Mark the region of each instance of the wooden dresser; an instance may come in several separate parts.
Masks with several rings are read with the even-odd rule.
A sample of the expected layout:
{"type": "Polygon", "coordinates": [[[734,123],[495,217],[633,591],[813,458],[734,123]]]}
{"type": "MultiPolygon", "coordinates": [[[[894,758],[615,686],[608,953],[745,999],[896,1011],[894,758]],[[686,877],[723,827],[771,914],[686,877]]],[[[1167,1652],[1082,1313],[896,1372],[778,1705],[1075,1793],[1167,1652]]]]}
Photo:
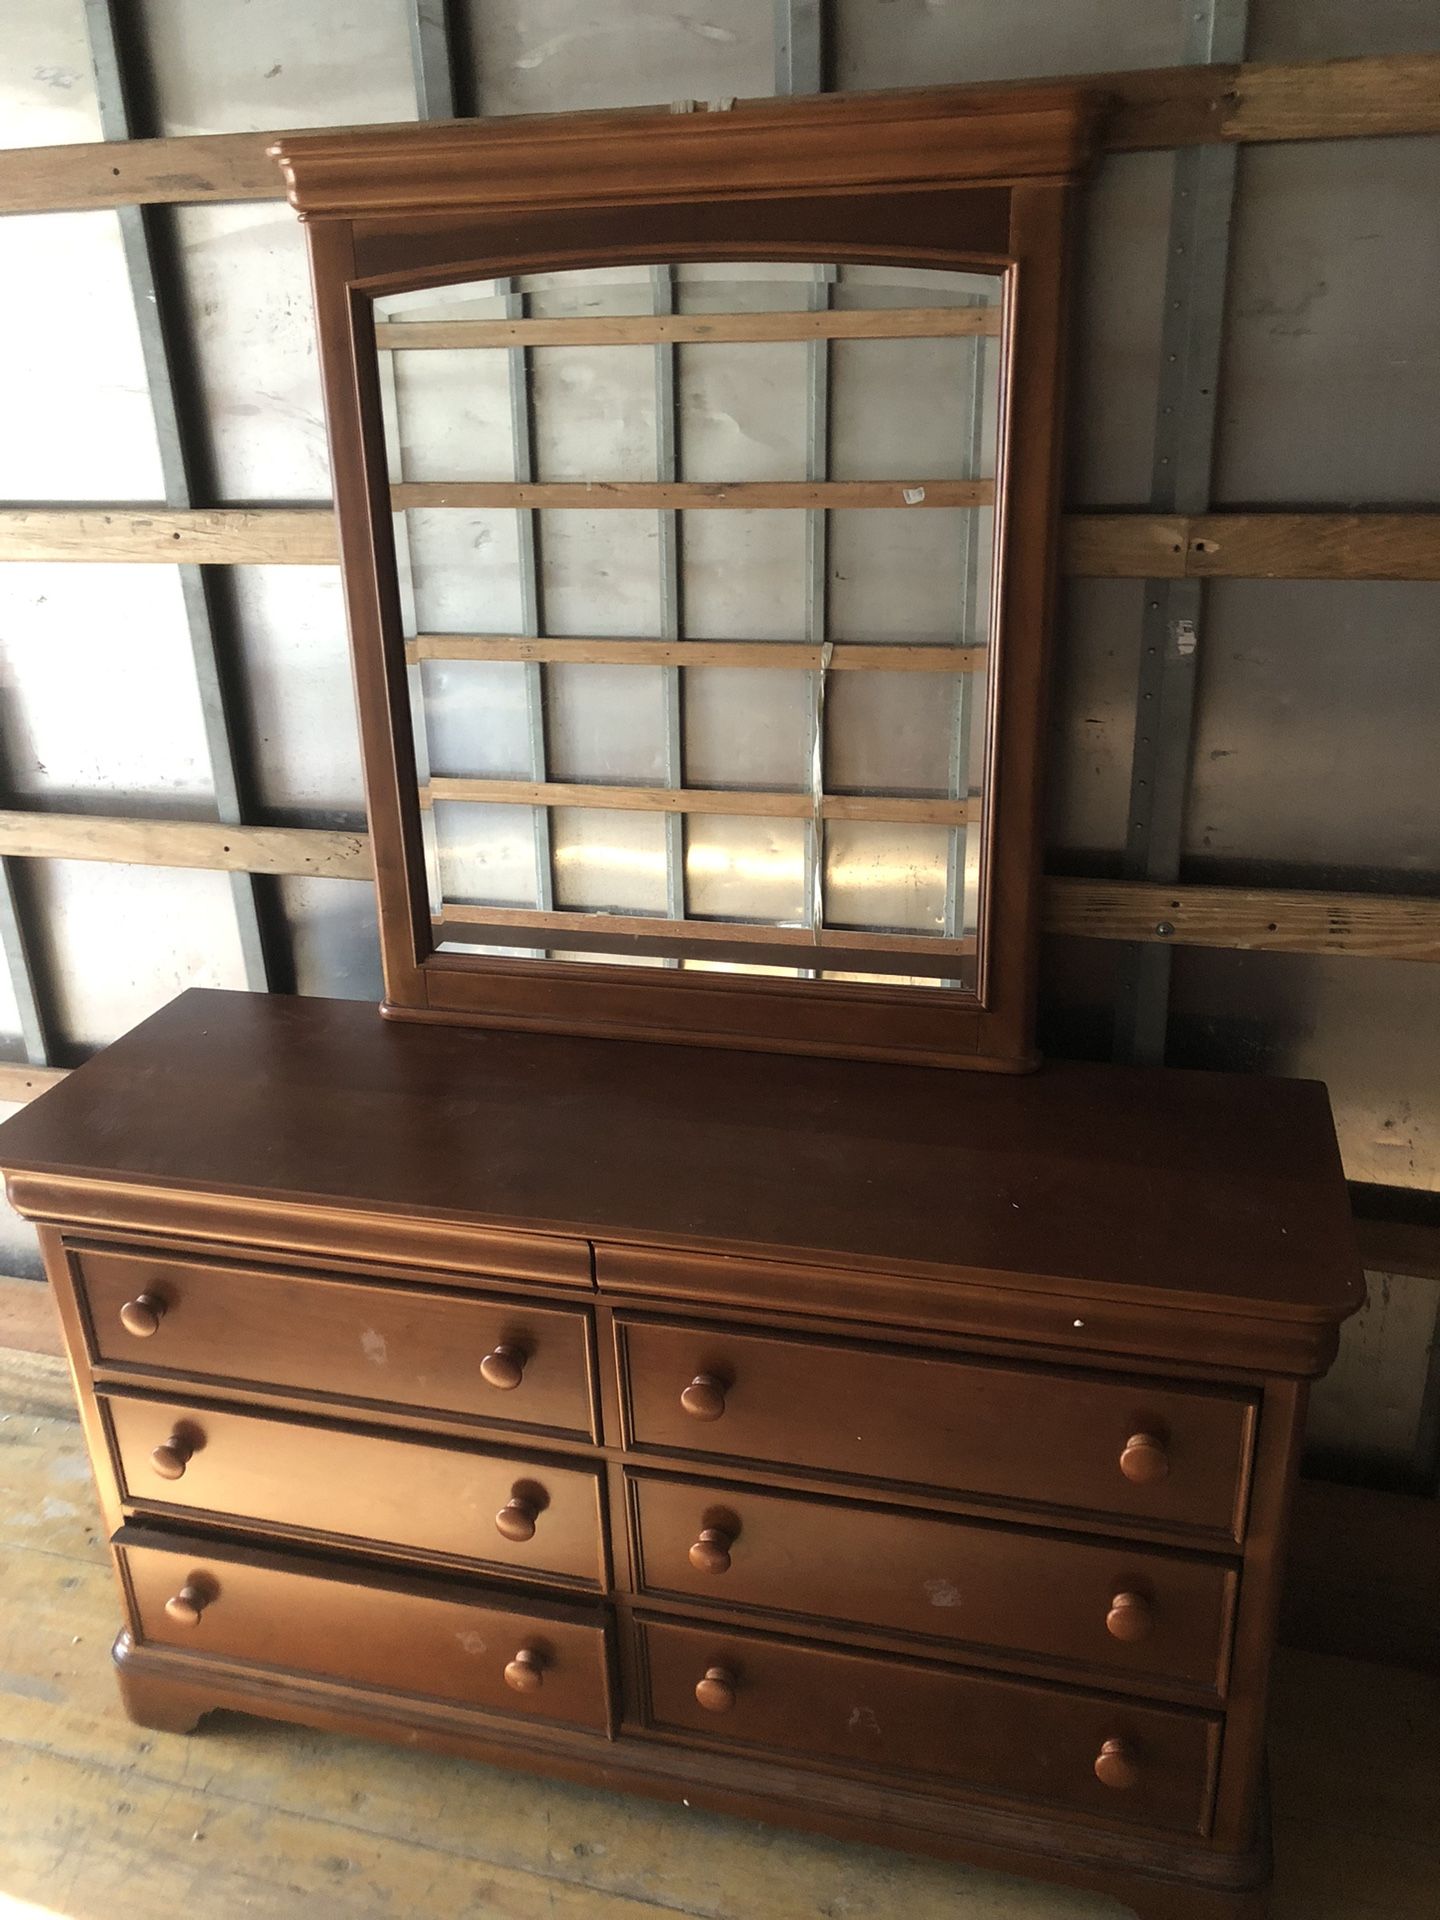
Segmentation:
{"type": "Polygon", "coordinates": [[[1363,1290],[1326,1097],[1318,1085],[1077,1065],[1017,1078],[636,1043],[381,1023],[370,1006],[194,991],[185,995],[4,1126],[0,1153],[13,1203],[41,1224],[118,1571],[124,1624],[114,1652],[127,1711],[145,1726],[188,1730],[216,1706],[361,1732],[1110,1891],[1151,1917],[1258,1914],[1268,1865],[1262,1790],[1266,1682],[1307,1381],[1324,1368],[1363,1290]]]}

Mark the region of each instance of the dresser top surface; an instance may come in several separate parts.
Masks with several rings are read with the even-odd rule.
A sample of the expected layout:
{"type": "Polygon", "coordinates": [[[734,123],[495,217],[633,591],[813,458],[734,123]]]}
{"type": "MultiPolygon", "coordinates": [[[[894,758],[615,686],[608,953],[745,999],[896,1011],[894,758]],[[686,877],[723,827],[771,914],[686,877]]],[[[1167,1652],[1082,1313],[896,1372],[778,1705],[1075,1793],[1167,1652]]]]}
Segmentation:
{"type": "Polygon", "coordinates": [[[1268,1318],[1336,1319],[1359,1306],[1363,1284],[1327,1096],[1319,1083],[1061,1062],[1018,1076],[387,1022],[367,1003],[190,990],[0,1127],[0,1169],[455,1220],[616,1241],[804,1259],[955,1280],[1056,1281],[1179,1302],[1181,1294],[1268,1318]]]}

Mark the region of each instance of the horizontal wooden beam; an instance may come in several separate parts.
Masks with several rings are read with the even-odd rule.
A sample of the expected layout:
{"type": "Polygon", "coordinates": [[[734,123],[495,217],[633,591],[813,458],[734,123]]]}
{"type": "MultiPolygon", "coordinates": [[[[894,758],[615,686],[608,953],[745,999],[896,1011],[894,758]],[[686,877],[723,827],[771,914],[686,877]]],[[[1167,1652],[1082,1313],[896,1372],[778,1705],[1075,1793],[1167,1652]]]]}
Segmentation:
{"type": "Polygon", "coordinates": [[[1044,922],[1047,932],[1116,940],[1287,953],[1340,954],[1426,962],[1440,961],[1440,898],[1194,885],[1165,885],[1051,877],[1046,881],[1044,922]]]}
{"type": "Polygon", "coordinates": [[[837,643],[827,645],[793,642],[561,638],[510,636],[423,634],[406,643],[406,659],[412,665],[428,660],[530,662],[549,664],[611,664],[641,667],[734,668],[801,671],[982,672],[988,657],[986,648],[940,645],[837,643]]]}
{"type": "Polygon", "coordinates": [[[0,507],[0,561],[93,562],[246,565],[335,564],[338,556],[333,512],[328,504],[322,506],[203,509],[128,508],[124,507],[0,507]]]}
{"type": "Polygon", "coordinates": [[[0,1104],[15,1104],[28,1102],[66,1077],[66,1070],[61,1068],[36,1066],[15,1062],[2,1062],[0,1066],[0,1104]]]}
{"type": "Polygon", "coordinates": [[[375,325],[376,347],[387,350],[446,350],[483,348],[611,346],[615,345],[784,343],[823,340],[899,340],[999,336],[1003,316],[998,306],[943,308],[608,315],[443,321],[386,321],[375,325]]]}
{"type": "MultiPolygon", "coordinates": [[[[646,787],[434,776],[419,793],[423,808],[438,802],[567,807],[665,814],[811,819],[817,810],[813,797],[805,792],[646,787]]],[[[978,803],[945,798],[826,794],[819,801],[818,811],[822,819],[955,826],[967,824],[975,815],[978,803]]]]}
{"type": "Polygon", "coordinates": [[[995,491],[992,480],[917,480],[906,482],[736,482],[593,481],[581,482],[415,482],[392,485],[389,498],[394,509],[486,508],[536,510],[841,510],[974,508],[993,504],[995,491]]]}
{"type": "Polygon", "coordinates": [[[36,811],[0,811],[0,857],[67,859],[281,875],[370,879],[373,875],[366,833],[318,829],[230,825],[206,821],[156,820],[36,811]]]}
{"type": "Polygon", "coordinates": [[[1283,512],[1185,516],[1136,514],[1067,515],[1063,523],[1063,567],[1072,576],[1100,578],[1246,578],[1402,580],[1440,580],[1440,512],[1357,513],[1283,512]]]}
{"type": "MultiPolygon", "coordinates": [[[[1074,936],[1293,953],[1344,954],[1414,961],[1440,961],[1440,899],[1403,895],[1146,883],[1051,876],[1045,881],[1044,924],[1048,932],[1074,936]]],[[[0,812],[0,855],[362,879],[372,877],[366,834],[325,829],[236,826],[200,821],[149,820],[27,811],[0,812]]],[[[561,783],[432,781],[432,791],[454,789],[444,797],[491,797],[501,788],[510,804],[585,804],[650,809],[657,795],[662,809],[809,818],[810,796],[659,789],[576,787],[561,783]]],[[[873,809],[886,809],[883,817],[944,824],[974,804],[962,801],[830,795],[821,803],[829,818],[874,818],[873,809]]],[[[19,1076],[45,1075],[46,1069],[17,1066],[5,1070],[19,1076]]]]}
{"type": "MultiPolygon", "coordinates": [[[[1115,104],[1101,133],[1106,150],[1120,152],[1211,144],[1413,135],[1440,132],[1440,54],[1418,53],[1318,62],[1199,66],[1106,73],[1086,77],[1115,104]]],[[[269,146],[293,137],[288,133],[259,132],[13,149],[0,154],[0,212],[60,211],[134,204],[280,199],[283,193],[280,170],[268,156],[269,146]]],[[[966,87],[945,89],[963,104],[966,87]]],[[[993,98],[994,82],[973,90],[993,98]]],[[[1044,82],[1019,82],[1032,95],[1044,82]]],[[[1072,88],[1074,76],[1064,76],[1054,84],[1072,88]]]]}
{"type": "MultiPolygon", "coordinates": [[[[1069,514],[1062,523],[1064,569],[1070,576],[1104,578],[1258,578],[1406,580],[1440,580],[1440,512],[1362,513],[1280,512],[1186,516],[1137,513],[1069,514]]],[[[328,506],[176,510],[116,507],[27,507],[0,508],[0,561],[88,561],[236,565],[336,564],[337,554],[333,514],[328,506]]],[[[456,493],[484,495],[464,504],[495,504],[487,484],[439,488],[455,502],[456,493]]],[[[583,489],[585,506],[636,505],[640,500],[599,499],[597,490],[583,489]]],[[[494,483],[508,505],[514,505],[515,483],[494,483]]],[[[541,653],[443,656],[428,656],[546,658],[541,653]]],[[[893,506],[896,489],[888,484],[878,489],[893,506]]],[[[887,670],[907,670],[898,651],[887,670]]],[[[866,665],[851,648],[850,667],[866,665]]],[[[976,483],[941,482],[931,485],[952,488],[976,483]]],[[[753,497],[722,504],[755,505],[753,497]]],[[[910,670],[933,670],[916,662],[910,670]]]]}

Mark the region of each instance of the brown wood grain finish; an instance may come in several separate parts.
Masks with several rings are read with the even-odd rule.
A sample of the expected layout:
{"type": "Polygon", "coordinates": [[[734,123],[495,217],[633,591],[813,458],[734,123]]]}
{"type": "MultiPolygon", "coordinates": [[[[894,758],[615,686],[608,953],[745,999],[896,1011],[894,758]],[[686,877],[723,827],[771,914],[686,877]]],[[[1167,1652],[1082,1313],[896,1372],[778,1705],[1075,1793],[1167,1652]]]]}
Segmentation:
{"type": "Polygon", "coordinates": [[[808,1496],[795,1497],[717,1481],[681,1480],[631,1472],[628,1478],[637,1558],[637,1591],[654,1599],[679,1596],[716,1605],[898,1630],[962,1648],[968,1644],[1106,1672],[1106,1685],[1141,1691],[1158,1676],[1216,1695],[1223,1688],[1235,1587],[1235,1570],[1224,1562],[1113,1543],[1097,1543],[808,1496]]]}
{"type": "Polygon", "coordinates": [[[607,1573],[597,1476],[572,1463],[234,1411],[197,1403],[107,1393],[101,1402],[113,1442],[117,1477],[124,1497],[147,1509],[212,1514],[320,1536],[358,1540],[481,1564],[505,1571],[604,1587],[607,1573]],[[529,1515],[528,1528],[500,1521],[501,1512],[529,1515]]]}
{"type": "MultiPolygon", "coordinates": [[[[1022,89],[971,97],[961,113],[943,91],[746,106],[725,114],[575,118],[285,139],[275,149],[295,206],[307,219],[371,817],[388,1012],[392,1018],[819,1052],[1016,1072],[1033,1068],[1040,820],[1037,771],[1045,661],[1053,601],[1068,192],[1092,149],[1101,102],[1080,87],[1032,101],[1022,89]],[[991,662],[977,965],[958,990],[940,995],[905,979],[699,978],[689,969],[626,968],[622,954],[596,950],[593,961],[455,952],[430,916],[404,673],[406,636],[393,549],[393,511],[411,508],[962,508],[996,501],[998,572],[985,634],[991,662]],[[834,258],[988,271],[1002,278],[1003,408],[996,481],[723,483],[392,481],[384,466],[373,296],[448,280],[670,258],[834,258]]],[[[970,822],[970,803],[840,797],[820,809],[830,817],[970,822]]],[[[605,795],[594,804],[697,808],[704,796],[605,795]]],[[[564,805],[563,792],[519,786],[513,800],[564,805]]],[[[748,796],[715,804],[785,810],[787,800],[748,796]]]]}
{"type": "MultiPolygon", "coordinates": [[[[1055,572],[1069,199],[1105,104],[1089,83],[761,103],[722,113],[625,113],[282,138],[280,160],[307,225],[365,768],[381,926],[388,1024],[361,1006],[192,993],[48,1092],[0,1133],[10,1198],[40,1224],[127,1610],[115,1657],[132,1717],[174,1730],[229,1705],[933,1850],[1116,1894],[1158,1920],[1258,1920],[1266,1862],[1261,1785],[1266,1685],[1306,1388],[1364,1293],[1324,1089],[1118,1069],[1030,1067],[1039,906],[1040,741],[1055,572]],[[381,427],[374,297],[468,278],[735,257],[957,268],[1002,276],[1003,440],[998,466],[978,993],[588,965],[438,951],[425,872],[394,534],[394,505],[593,506],[593,491],[439,480],[392,492],[381,427]]],[[[1196,72],[1184,80],[1187,138],[1297,124],[1264,70],[1196,72]]],[[[1147,515],[1125,564],[1148,571],[1222,572],[1246,527],[1147,515]]],[[[606,503],[745,508],[782,498],[739,484],[696,492],[615,487],[606,503]]],[[[855,480],[782,490],[786,504],[885,506],[895,487],[855,480]]],[[[1119,145],[1141,142],[1178,97],[1146,86],[1121,102],[1119,145]]],[[[227,528],[161,519],[143,537],[224,540],[227,528]]],[[[1374,126],[1354,73],[1319,83],[1374,126]]],[[[980,497],[948,482],[923,504],[980,497]]],[[[97,845],[144,846],[107,823],[97,845]]]]}
{"type": "Polygon", "coordinates": [[[119,1538],[118,1561],[134,1607],[137,1641],[196,1658],[244,1663],[441,1700],[484,1711],[552,1720],[605,1732],[609,1724],[607,1626],[600,1616],[541,1602],[525,1603],[500,1590],[347,1573],[316,1561],[220,1549],[213,1540],[176,1540],[127,1527],[119,1538]],[[516,1686],[506,1670],[524,1654],[539,1684],[516,1686]],[[177,1608],[175,1598],[188,1589],[197,1599],[177,1608]]]}
{"type": "Polygon", "coordinates": [[[915,1352],[624,1318],[618,1321],[627,1443],[641,1451],[767,1461],[846,1477],[949,1487],[1031,1505],[1170,1522],[1219,1537],[1238,1538],[1243,1523],[1252,1427],[1252,1405],[1244,1395],[1196,1391],[1161,1382],[1113,1380],[915,1352]],[[681,1404],[681,1394],[698,1375],[723,1382],[723,1412],[699,1420],[681,1404]],[[1151,1436],[1162,1461],[1158,1477],[1137,1481],[1122,1470],[1121,1455],[1137,1435],[1151,1436]]]}
{"type": "Polygon", "coordinates": [[[129,1368],[300,1389],[309,1393],[462,1413],[496,1424],[594,1437],[587,1313],[582,1309],[561,1309],[513,1298],[483,1298],[442,1291],[177,1257],[87,1248],[73,1253],[97,1360],[129,1368]],[[141,1332],[132,1327],[125,1310],[140,1298],[150,1301],[141,1332]],[[486,1368],[486,1358],[502,1347],[517,1357],[505,1368],[486,1368]]]}
{"type": "Polygon", "coordinates": [[[852,1770],[921,1775],[943,1781],[953,1791],[976,1790],[1006,1798],[1048,1802],[1089,1816],[1198,1835],[1208,1831],[1220,1722],[1206,1716],[986,1677],[936,1665],[858,1655],[777,1637],[647,1619],[640,1621],[648,1725],[661,1731],[836,1764],[852,1770]],[[1095,1764],[1107,1740],[1121,1740],[1134,1758],[1134,1784],[1126,1791],[1111,1790],[1096,1777],[1095,1764]],[[697,1686],[716,1668],[722,1675],[710,1706],[697,1699],[697,1686]]]}

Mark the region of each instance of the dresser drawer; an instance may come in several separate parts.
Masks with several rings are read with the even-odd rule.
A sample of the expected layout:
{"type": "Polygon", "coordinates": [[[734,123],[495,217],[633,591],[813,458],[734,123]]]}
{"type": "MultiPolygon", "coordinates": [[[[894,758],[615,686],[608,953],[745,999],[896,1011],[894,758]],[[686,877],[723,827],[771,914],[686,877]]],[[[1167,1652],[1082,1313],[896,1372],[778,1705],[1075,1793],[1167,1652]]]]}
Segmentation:
{"type": "Polygon", "coordinates": [[[123,1497],[134,1503],[187,1510],[471,1560],[510,1571],[604,1586],[607,1580],[596,1471],[463,1446],[127,1395],[104,1395],[100,1401],[111,1435],[123,1497]]]}
{"type": "Polygon", "coordinates": [[[741,1487],[632,1474],[627,1477],[640,1591],[888,1630],[1106,1671],[1108,1685],[1164,1680],[1215,1690],[1223,1688],[1236,1580],[1234,1569],[1198,1556],[1044,1534],[1025,1529],[741,1487]]]}
{"type": "Polygon", "coordinates": [[[637,1622],[646,1692],[645,1724],[652,1728],[870,1772],[928,1777],[960,1791],[1049,1803],[1077,1813],[1203,1836],[1208,1827],[1221,1722],[1208,1716],[972,1673],[932,1664],[647,1619],[637,1622]]]}
{"type": "Polygon", "coordinates": [[[617,1322],[628,1442],[632,1447],[811,1469],[852,1479],[905,1482],[1048,1507],[1171,1524],[1238,1538],[1242,1527],[1254,1408],[1247,1396],[1164,1383],[910,1350],[625,1318],[617,1322]]]}
{"type": "Polygon", "coordinates": [[[295,1556],[228,1552],[198,1540],[174,1540],[127,1527],[117,1539],[117,1552],[132,1604],[132,1632],[139,1643],[495,1712],[607,1731],[610,1725],[608,1631],[601,1615],[484,1590],[335,1569],[295,1556]]]}
{"type": "Polygon", "coordinates": [[[69,1250],[88,1318],[93,1353],[102,1362],[471,1415],[502,1425],[594,1438],[587,1309],[536,1306],[525,1301],[154,1254],[84,1248],[69,1250]]]}

